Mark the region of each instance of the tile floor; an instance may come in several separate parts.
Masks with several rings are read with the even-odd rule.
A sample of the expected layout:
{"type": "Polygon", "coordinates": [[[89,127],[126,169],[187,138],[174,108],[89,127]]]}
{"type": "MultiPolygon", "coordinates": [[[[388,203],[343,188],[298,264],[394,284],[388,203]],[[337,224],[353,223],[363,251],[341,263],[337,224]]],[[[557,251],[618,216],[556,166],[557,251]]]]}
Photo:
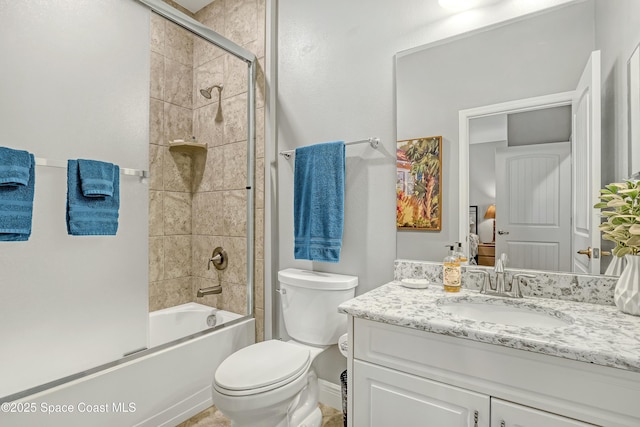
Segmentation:
{"type": "MultiPolygon", "coordinates": [[[[206,410],[196,415],[190,419],[182,423],[178,427],[230,427],[231,423],[226,417],[219,412],[214,405],[206,410]]],[[[322,427],[343,427],[343,419],[342,412],[331,407],[320,404],[320,408],[323,415],[323,420],[322,427]]]]}

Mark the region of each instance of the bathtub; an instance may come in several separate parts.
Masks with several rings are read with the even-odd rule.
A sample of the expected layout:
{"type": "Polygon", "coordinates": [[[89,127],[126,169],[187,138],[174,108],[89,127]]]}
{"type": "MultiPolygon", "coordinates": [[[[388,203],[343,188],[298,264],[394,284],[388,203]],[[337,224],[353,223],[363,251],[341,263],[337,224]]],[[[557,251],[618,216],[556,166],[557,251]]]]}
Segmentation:
{"type": "Polygon", "coordinates": [[[149,348],[158,346],[207,329],[213,326],[218,326],[243,317],[238,314],[214,308],[196,303],[187,303],[181,305],[152,312],[149,315],[149,348]]]}
{"type": "Polygon", "coordinates": [[[124,359],[115,365],[88,375],[15,401],[11,403],[18,412],[0,412],[0,425],[5,426],[98,426],[110,427],[114,426],[167,427],[176,425],[214,404],[211,391],[214,373],[219,364],[230,354],[255,342],[255,319],[194,303],[184,305],[149,313],[149,344],[157,348],[124,359]],[[211,314],[215,314],[216,327],[210,330],[206,320],[212,321],[211,314]],[[184,338],[192,333],[196,336],[184,338]]]}

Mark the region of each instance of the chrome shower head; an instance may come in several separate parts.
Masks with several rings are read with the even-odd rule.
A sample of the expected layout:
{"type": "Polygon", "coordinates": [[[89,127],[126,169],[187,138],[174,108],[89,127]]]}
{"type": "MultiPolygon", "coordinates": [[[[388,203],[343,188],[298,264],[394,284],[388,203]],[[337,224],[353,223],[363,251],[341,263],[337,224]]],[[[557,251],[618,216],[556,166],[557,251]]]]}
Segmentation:
{"type": "Polygon", "coordinates": [[[217,88],[219,92],[219,97],[224,85],[214,85],[208,88],[200,90],[200,94],[207,99],[211,99],[212,97],[211,93],[214,88],[217,88]]]}

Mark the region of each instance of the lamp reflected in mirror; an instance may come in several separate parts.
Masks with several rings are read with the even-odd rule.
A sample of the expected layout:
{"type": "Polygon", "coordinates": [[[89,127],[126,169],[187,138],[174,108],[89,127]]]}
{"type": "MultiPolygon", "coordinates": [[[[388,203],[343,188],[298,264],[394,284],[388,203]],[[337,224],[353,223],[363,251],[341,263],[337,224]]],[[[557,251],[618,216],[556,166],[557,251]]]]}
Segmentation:
{"type": "Polygon", "coordinates": [[[495,222],[496,214],[496,208],[495,204],[491,204],[487,209],[486,213],[485,211],[484,219],[491,219],[493,222],[493,226],[492,243],[495,243],[495,234],[496,226],[495,222]]]}

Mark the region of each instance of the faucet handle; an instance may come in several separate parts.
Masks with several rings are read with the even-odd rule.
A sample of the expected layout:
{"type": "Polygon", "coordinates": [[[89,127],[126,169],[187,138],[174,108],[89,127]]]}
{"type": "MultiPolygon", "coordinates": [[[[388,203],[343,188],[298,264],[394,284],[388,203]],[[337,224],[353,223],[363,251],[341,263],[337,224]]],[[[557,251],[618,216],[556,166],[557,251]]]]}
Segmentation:
{"type": "Polygon", "coordinates": [[[520,285],[521,280],[525,278],[534,278],[537,276],[523,273],[517,273],[513,275],[511,282],[511,286],[510,290],[514,297],[519,298],[523,298],[523,296],[520,285]]]}
{"type": "Polygon", "coordinates": [[[491,283],[490,276],[489,272],[486,270],[474,269],[476,270],[467,270],[468,273],[477,273],[484,274],[484,278],[483,282],[481,286],[480,293],[486,293],[487,291],[492,289],[491,287],[491,283]]]}
{"type": "Polygon", "coordinates": [[[506,268],[509,258],[507,254],[508,253],[502,253],[500,256],[500,260],[501,260],[504,267],[506,268]]]}

